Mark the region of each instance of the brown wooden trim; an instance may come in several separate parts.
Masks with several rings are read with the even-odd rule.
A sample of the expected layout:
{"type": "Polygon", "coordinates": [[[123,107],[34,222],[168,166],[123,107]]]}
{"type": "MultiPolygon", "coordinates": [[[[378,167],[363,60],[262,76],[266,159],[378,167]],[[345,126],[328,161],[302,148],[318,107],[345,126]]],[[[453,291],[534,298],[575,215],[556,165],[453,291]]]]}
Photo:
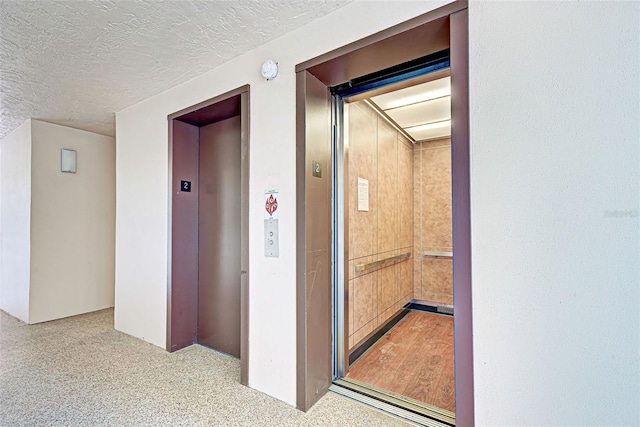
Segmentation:
{"type": "Polygon", "coordinates": [[[457,0],[444,6],[426,13],[374,34],[304,62],[296,65],[296,72],[302,71],[346,55],[354,51],[408,31],[426,23],[445,17],[468,7],[468,0],[457,0]]]}
{"type": "Polygon", "coordinates": [[[470,211],[470,151],[469,112],[469,69],[468,46],[468,10],[463,10],[450,16],[451,32],[452,133],[452,160],[453,234],[454,320],[456,404],[456,424],[463,426],[473,426],[475,422],[474,417],[474,386],[473,363],[471,242],[470,211]]]}
{"type": "Polygon", "coordinates": [[[245,85],[240,87],[224,93],[191,106],[181,110],[168,115],[168,120],[171,120],[192,112],[212,105],[249,91],[250,85],[245,85]]]}

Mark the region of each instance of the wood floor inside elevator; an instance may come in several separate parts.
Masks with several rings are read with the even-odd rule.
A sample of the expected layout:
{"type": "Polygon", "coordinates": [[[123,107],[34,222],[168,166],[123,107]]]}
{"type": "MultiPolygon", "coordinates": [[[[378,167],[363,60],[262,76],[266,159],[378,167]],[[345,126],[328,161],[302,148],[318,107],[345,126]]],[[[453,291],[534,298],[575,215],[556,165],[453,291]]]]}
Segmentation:
{"type": "Polygon", "coordinates": [[[453,317],[413,310],[406,316],[351,366],[347,377],[448,411],[455,412],[454,340],[453,317]]]}

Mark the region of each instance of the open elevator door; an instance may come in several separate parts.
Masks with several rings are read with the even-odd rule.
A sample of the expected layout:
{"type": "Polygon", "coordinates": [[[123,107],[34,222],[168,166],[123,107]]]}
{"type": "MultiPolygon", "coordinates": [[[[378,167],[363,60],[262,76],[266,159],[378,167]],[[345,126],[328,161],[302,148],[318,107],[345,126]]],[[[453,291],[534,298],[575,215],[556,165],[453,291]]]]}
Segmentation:
{"type": "MultiPolygon", "coordinates": [[[[392,381],[375,380],[377,374],[371,374],[371,369],[382,369],[388,362],[367,363],[364,376],[360,370],[358,375],[351,378],[348,374],[354,362],[393,328],[414,307],[411,302],[397,313],[382,322],[352,348],[347,339],[347,332],[351,330],[350,323],[357,317],[357,313],[348,313],[356,307],[357,298],[349,291],[352,287],[346,283],[354,278],[352,270],[355,266],[352,251],[349,257],[349,242],[355,246],[357,234],[350,236],[349,224],[354,225],[354,218],[348,218],[360,210],[360,189],[358,184],[357,195],[353,193],[356,176],[370,177],[371,171],[362,175],[358,172],[350,173],[349,159],[361,158],[363,148],[358,146],[376,142],[376,131],[389,128],[394,136],[396,131],[404,133],[406,141],[414,141],[400,125],[371,101],[378,96],[387,96],[397,91],[412,89],[412,96],[402,100],[411,109],[418,105],[417,98],[432,102],[437,97],[444,99],[441,94],[421,93],[414,90],[426,91],[425,87],[448,79],[450,66],[450,48],[369,74],[329,88],[333,96],[334,146],[334,229],[334,310],[335,314],[334,373],[334,384],[357,393],[377,399],[446,425],[455,425],[455,413],[450,411],[452,391],[446,389],[449,399],[434,399],[433,393],[429,393],[429,400],[424,397],[420,400],[413,399],[415,393],[403,393],[404,385],[419,383],[412,377],[392,386],[393,381],[398,382],[398,378],[392,381]],[[383,122],[374,126],[373,135],[360,121],[356,132],[365,132],[367,136],[362,136],[356,141],[349,141],[348,133],[353,137],[354,133],[347,130],[347,102],[363,102],[370,107],[375,123],[383,122]],[[435,401],[448,403],[447,410],[434,405],[435,401]],[[358,199],[358,209],[354,204],[358,199]]],[[[374,258],[372,262],[359,266],[373,269],[389,267],[395,276],[396,262],[406,262],[404,256],[411,257],[411,253],[398,255],[399,249],[393,246],[392,256],[374,258]]],[[[446,366],[453,370],[453,322],[450,321],[451,343],[446,346],[452,362],[446,366]]],[[[367,223],[367,218],[358,217],[360,222],[365,224],[365,229],[377,234],[376,225],[367,223]]],[[[424,349],[421,343],[405,344],[406,348],[424,349]]],[[[374,188],[381,186],[379,173],[373,178],[374,188]]],[[[374,193],[374,211],[381,214],[377,207],[381,203],[374,193]]],[[[400,363],[401,357],[394,359],[391,353],[384,358],[400,363]]],[[[430,114],[430,108],[422,108],[420,114],[430,114]]],[[[409,371],[407,366],[388,368],[409,371]]],[[[439,139],[443,137],[425,137],[417,138],[420,142],[426,138],[439,139]]],[[[417,367],[427,362],[415,360],[417,367]]],[[[435,392],[438,396],[445,392],[444,388],[435,392]]],[[[413,224],[411,219],[410,235],[413,236],[413,224]]],[[[365,211],[369,211],[367,194],[365,211]]],[[[431,117],[419,117],[428,122],[431,117]]],[[[374,297],[374,304],[382,303],[374,297]]],[[[453,371],[451,376],[445,376],[452,381],[453,371]]],[[[375,278],[374,283],[383,279],[375,278]]],[[[395,287],[395,278],[391,283],[395,287]]],[[[378,374],[385,376],[384,371],[378,374]]],[[[377,226],[382,224],[379,219],[377,226]]]]}

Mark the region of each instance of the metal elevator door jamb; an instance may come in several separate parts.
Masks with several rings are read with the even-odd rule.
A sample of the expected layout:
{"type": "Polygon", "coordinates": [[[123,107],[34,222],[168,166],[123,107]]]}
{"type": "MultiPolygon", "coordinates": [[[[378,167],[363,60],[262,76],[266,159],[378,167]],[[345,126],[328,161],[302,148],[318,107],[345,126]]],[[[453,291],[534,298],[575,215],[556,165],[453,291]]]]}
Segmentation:
{"type": "Polygon", "coordinates": [[[344,102],[341,96],[332,95],[332,148],[334,153],[333,160],[333,175],[332,192],[334,196],[332,210],[333,222],[333,270],[334,292],[333,296],[334,338],[334,379],[343,378],[348,370],[346,354],[347,350],[346,336],[345,309],[347,305],[345,299],[346,283],[345,270],[345,226],[346,222],[345,215],[345,150],[343,132],[343,124],[344,102]]]}

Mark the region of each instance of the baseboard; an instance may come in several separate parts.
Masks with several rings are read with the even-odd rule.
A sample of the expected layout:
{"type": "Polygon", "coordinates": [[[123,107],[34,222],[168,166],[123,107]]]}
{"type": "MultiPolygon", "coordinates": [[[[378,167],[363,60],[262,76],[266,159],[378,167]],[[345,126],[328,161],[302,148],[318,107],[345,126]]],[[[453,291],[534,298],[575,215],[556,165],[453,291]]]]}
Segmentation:
{"type": "Polygon", "coordinates": [[[454,310],[452,305],[437,303],[428,301],[418,300],[413,299],[408,305],[410,310],[415,310],[435,313],[444,315],[453,316],[454,314],[454,310]]]}

